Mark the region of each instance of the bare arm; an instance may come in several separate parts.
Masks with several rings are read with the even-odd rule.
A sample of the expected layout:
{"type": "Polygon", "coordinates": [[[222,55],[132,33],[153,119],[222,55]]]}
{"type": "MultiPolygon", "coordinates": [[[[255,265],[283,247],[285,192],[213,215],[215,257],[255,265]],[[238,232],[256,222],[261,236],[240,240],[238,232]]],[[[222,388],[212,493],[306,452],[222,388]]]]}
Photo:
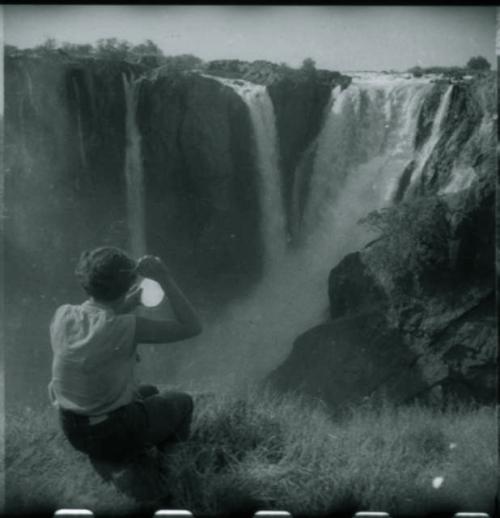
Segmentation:
{"type": "Polygon", "coordinates": [[[165,292],[170,301],[176,320],[163,320],[159,321],[140,317],[136,317],[136,343],[166,343],[186,339],[201,334],[202,325],[196,312],[189,301],[178,286],[161,260],[156,257],[146,256],[139,261],[137,270],[139,274],[157,281],[165,292]]]}

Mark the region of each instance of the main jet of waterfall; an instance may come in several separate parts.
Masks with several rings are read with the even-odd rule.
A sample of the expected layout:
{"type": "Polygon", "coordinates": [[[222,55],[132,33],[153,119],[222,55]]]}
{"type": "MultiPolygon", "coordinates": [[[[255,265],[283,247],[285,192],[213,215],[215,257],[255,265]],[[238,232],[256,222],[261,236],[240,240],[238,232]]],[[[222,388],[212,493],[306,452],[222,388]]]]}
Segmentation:
{"type": "Polygon", "coordinates": [[[127,214],[129,233],[130,251],[136,257],[143,256],[146,250],[143,170],[141,150],[141,137],[136,121],[136,117],[140,80],[129,79],[124,72],[122,76],[124,88],[126,111],[126,116],[125,120],[126,126],[125,172],[127,199],[127,214]]]}
{"type": "Polygon", "coordinates": [[[78,83],[73,76],[72,83],[75,95],[77,105],[76,109],[77,125],[79,148],[81,163],[84,170],[87,170],[88,166],[88,163],[85,145],[83,131],[81,109],[82,111],[80,93],[78,83]]]}
{"type": "Polygon", "coordinates": [[[279,266],[280,261],[286,253],[287,240],[286,235],[286,221],[282,190],[278,153],[278,142],[275,117],[273,104],[266,87],[264,86],[241,80],[235,81],[207,76],[217,80],[230,87],[240,96],[248,107],[254,136],[257,155],[256,160],[259,173],[259,197],[261,209],[261,228],[264,250],[264,269],[268,272],[279,266]]]}
{"type": "Polygon", "coordinates": [[[413,158],[418,115],[426,95],[433,85],[420,81],[409,81],[401,78],[381,81],[378,77],[354,81],[346,90],[335,88],[332,92],[330,107],[316,142],[316,149],[302,223],[302,231],[308,239],[339,240],[339,220],[345,221],[347,228],[342,223],[342,232],[353,238],[357,231],[357,218],[390,203],[402,172],[413,158]],[[350,206],[346,206],[346,200],[350,200],[350,206]]]}
{"type": "Polygon", "coordinates": [[[410,191],[416,188],[424,173],[425,168],[434,150],[442,135],[442,127],[449,108],[453,89],[453,85],[450,85],[442,97],[436,114],[434,118],[429,138],[427,139],[417,158],[416,165],[410,181],[410,191]]]}

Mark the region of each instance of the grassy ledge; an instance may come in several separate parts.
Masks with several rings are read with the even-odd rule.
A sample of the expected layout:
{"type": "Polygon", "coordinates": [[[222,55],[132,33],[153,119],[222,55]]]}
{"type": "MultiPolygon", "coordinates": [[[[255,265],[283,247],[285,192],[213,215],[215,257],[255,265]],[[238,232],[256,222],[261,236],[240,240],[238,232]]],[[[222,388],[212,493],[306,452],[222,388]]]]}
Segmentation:
{"type": "Polygon", "coordinates": [[[459,406],[442,411],[416,406],[403,408],[366,406],[354,408],[342,417],[329,415],[320,404],[292,397],[250,391],[245,397],[215,396],[197,396],[191,441],[176,447],[169,457],[169,474],[163,481],[169,504],[155,502],[139,503],[119,492],[112,484],[102,482],[85,457],[68,446],[59,429],[53,409],[25,410],[7,415],[6,457],[7,509],[9,513],[48,512],[64,507],[85,507],[98,515],[143,514],[152,516],[151,512],[160,508],[190,509],[197,517],[249,513],[262,509],[286,509],[295,516],[328,515],[342,511],[348,513],[358,510],[383,510],[394,515],[418,515],[441,511],[471,511],[492,513],[496,488],[497,466],[496,410],[491,407],[478,408],[459,406]]]}

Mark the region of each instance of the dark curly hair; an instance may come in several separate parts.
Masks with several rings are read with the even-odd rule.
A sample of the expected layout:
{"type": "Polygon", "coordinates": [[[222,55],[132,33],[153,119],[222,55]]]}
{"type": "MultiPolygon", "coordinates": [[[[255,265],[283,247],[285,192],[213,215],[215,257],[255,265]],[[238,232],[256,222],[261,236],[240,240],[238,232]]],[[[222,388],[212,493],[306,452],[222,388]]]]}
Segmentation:
{"type": "Polygon", "coordinates": [[[93,250],[83,252],[80,257],[75,272],[77,277],[86,293],[97,300],[108,302],[118,299],[125,294],[137,279],[137,275],[135,271],[137,263],[126,254],[123,250],[113,247],[100,247],[93,250]]]}

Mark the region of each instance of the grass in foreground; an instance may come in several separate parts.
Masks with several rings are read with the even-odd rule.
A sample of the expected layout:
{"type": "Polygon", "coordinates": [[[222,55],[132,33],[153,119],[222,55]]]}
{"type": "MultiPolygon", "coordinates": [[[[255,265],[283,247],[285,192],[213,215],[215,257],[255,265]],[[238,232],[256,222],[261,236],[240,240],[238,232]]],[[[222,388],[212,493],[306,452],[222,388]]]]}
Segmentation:
{"type": "MultiPolygon", "coordinates": [[[[226,396],[200,398],[196,404],[191,441],[177,447],[171,457],[169,467],[172,474],[165,482],[165,493],[173,494],[169,508],[188,509],[196,516],[252,513],[259,509],[285,509],[295,516],[329,515],[341,511],[354,514],[357,510],[382,510],[395,515],[418,515],[439,511],[471,511],[492,513],[497,481],[497,437],[496,414],[493,408],[457,408],[440,412],[421,407],[393,408],[356,408],[343,419],[331,419],[321,406],[292,398],[252,392],[244,400],[226,396]]],[[[37,412],[28,410],[7,416],[6,474],[8,512],[51,512],[62,507],[83,507],[100,514],[143,514],[151,516],[158,507],[137,503],[117,491],[113,485],[102,482],[85,457],[72,449],[59,431],[53,409],[37,412]]]]}

